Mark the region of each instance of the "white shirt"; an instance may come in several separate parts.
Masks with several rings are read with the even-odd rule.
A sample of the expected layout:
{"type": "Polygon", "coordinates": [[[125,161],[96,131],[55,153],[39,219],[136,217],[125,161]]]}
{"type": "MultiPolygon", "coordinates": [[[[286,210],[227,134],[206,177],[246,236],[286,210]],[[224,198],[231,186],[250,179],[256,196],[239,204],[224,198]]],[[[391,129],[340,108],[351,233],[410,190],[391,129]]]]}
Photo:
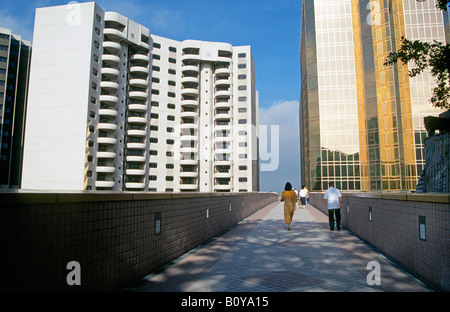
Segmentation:
{"type": "Polygon", "coordinates": [[[324,197],[324,199],[327,199],[327,205],[328,209],[339,209],[340,207],[339,197],[343,197],[342,196],[339,190],[333,187],[331,187],[325,192],[324,197]]]}
{"type": "Polygon", "coordinates": [[[305,189],[301,189],[303,190],[300,190],[300,197],[306,197],[307,195],[307,193],[305,189]]]}

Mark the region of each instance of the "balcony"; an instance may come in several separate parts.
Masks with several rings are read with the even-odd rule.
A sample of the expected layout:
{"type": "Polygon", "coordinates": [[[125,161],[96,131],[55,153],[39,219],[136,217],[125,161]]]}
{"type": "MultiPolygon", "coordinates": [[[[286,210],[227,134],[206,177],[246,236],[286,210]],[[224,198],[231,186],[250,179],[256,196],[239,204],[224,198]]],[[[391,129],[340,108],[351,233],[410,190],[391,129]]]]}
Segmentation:
{"type": "Polygon", "coordinates": [[[147,110],[147,105],[143,104],[129,104],[128,106],[128,110],[131,111],[137,111],[146,112],[147,110]]]}
{"type": "Polygon", "coordinates": [[[126,169],[126,173],[127,175],[140,176],[145,175],[145,170],[143,169],[126,169]]]}
{"type": "Polygon", "coordinates": [[[230,185],[224,185],[216,184],[218,185],[214,185],[214,190],[219,191],[227,191],[231,190],[232,186],[230,185]]]}
{"type": "Polygon", "coordinates": [[[232,91],[228,89],[224,90],[217,90],[215,93],[216,98],[226,97],[227,98],[231,97],[232,93],[232,91]]]}
{"type": "Polygon", "coordinates": [[[127,131],[127,135],[131,136],[144,137],[146,136],[146,131],[144,130],[128,129],[127,131]]]}
{"type": "Polygon", "coordinates": [[[127,148],[130,149],[145,150],[146,148],[146,144],[144,143],[138,143],[130,142],[128,143],[127,144],[127,148]]]}
{"type": "Polygon", "coordinates": [[[115,167],[101,166],[97,166],[96,168],[96,172],[99,173],[104,173],[111,174],[115,173],[116,169],[115,167]]]}
{"type": "Polygon", "coordinates": [[[135,73],[148,75],[149,71],[148,67],[141,66],[137,65],[132,65],[134,66],[130,66],[130,73],[133,74],[135,73]]]}
{"type": "Polygon", "coordinates": [[[97,139],[97,143],[100,144],[104,144],[115,145],[117,143],[117,139],[116,138],[108,137],[98,137],[97,139]]]}
{"type": "Polygon", "coordinates": [[[100,83],[100,87],[110,92],[116,93],[119,87],[119,84],[117,82],[111,81],[101,81],[100,83]]]}
{"type": "Polygon", "coordinates": [[[198,172],[194,171],[191,172],[187,171],[183,171],[179,173],[179,176],[182,178],[197,178],[198,176],[198,172]]]}
{"type": "Polygon", "coordinates": [[[137,54],[133,54],[130,58],[130,61],[134,62],[138,62],[149,63],[149,55],[147,54],[143,54],[135,53],[137,54]]]}
{"type": "Polygon", "coordinates": [[[198,165],[198,160],[192,159],[181,159],[180,161],[180,165],[184,166],[185,165],[198,165]]]}
{"type": "Polygon", "coordinates": [[[229,120],[233,118],[232,114],[228,112],[224,113],[225,112],[219,112],[221,113],[217,113],[214,115],[214,119],[219,120],[229,120]]]}
{"type": "Polygon", "coordinates": [[[144,163],[146,160],[145,156],[126,156],[126,161],[129,162],[137,162],[144,163]]]}
{"type": "Polygon", "coordinates": [[[192,88],[185,88],[181,90],[181,94],[182,96],[185,95],[198,96],[199,94],[199,93],[198,89],[192,88]]]}
{"type": "Polygon", "coordinates": [[[126,39],[126,36],[124,32],[118,29],[112,28],[104,28],[103,33],[106,36],[111,39],[116,41],[120,41],[126,39]]]}
{"type": "Polygon", "coordinates": [[[99,99],[100,101],[110,105],[116,105],[118,102],[118,97],[114,95],[100,95],[99,99]]]}
{"type": "Polygon", "coordinates": [[[194,65],[184,65],[186,66],[182,66],[182,72],[191,72],[198,73],[199,71],[199,67],[194,65]]]}
{"type": "Polygon", "coordinates": [[[198,100],[194,100],[188,99],[190,100],[181,100],[181,106],[185,106],[198,107],[199,105],[199,104],[198,100]]]}
{"type": "Polygon", "coordinates": [[[114,159],[116,157],[116,153],[114,152],[100,152],[100,151],[96,153],[97,158],[112,159],[114,159]]]}
{"type": "Polygon", "coordinates": [[[113,41],[104,41],[103,44],[103,48],[104,48],[112,53],[116,53],[118,55],[120,53],[121,49],[121,44],[113,41]]]}
{"type": "Polygon", "coordinates": [[[148,93],[143,91],[130,91],[129,93],[129,97],[132,98],[144,100],[147,100],[148,98],[148,93]]]}
{"type": "Polygon", "coordinates": [[[230,68],[226,67],[219,67],[221,68],[216,68],[215,73],[216,75],[220,75],[222,74],[226,75],[230,75],[232,72],[230,68]]]}
{"type": "Polygon", "coordinates": [[[198,189],[198,185],[196,184],[180,184],[179,187],[180,190],[187,191],[196,191],[198,189]]]}
{"type": "Polygon", "coordinates": [[[188,61],[186,60],[193,61],[200,61],[200,55],[196,54],[184,54],[181,56],[181,60],[184,61],[188,61]]]}
{"type": "Polygon", "coordinates": [[[190,142],[194,141],[198,141],[198,136],[194,135],[182,135],[180,138],[180,140],[181,142],[186,141],[190,142]]]}
{"type": "Polygon", "coordinates": [[[113,131],[113,132],[117,130],[117,128],[118,128],[116,124],[110,123],[99,123],[98,125],[98,129],[101,130],[109,131],[113,131]]]}
{"type": "Polygon", "coordinates": [[[112,66],[117,67],[119,65],[120,61],[120,57],[115,55],[109,54],[103,54],[102,57],[102,61],[112,66]]]}
{"type": "Polygon", "coordinates": [[[230,78],[225,78],[227,79],[218,79],[215,81],[215,85],[216,87],[219,86],[230,86],[231,84],[232,83],[230,78]]]}
{"type": "Polygon", "coordinates": [[[144,79],[134,78],[133,78],[129,80],[130,86],[133,86],[147,88],[148,86],[148,81],[144,79]]]}
{"type": "Polygon", "coordinates": [[[134,123],[147,124],[147,118],[134,116],[129,116],[128,118],[128,122],[130,123],[134,123]]]}
{"type": "Polygon", "coordinates": [[[181,78],[181,83],[189,83],[198,84],[199,82],[199,78],[191,76],[186,76],[181,78]]]}
{"type": "Polygon", "coordinates": [[[120,73],[118,69],[114,68],[104,67],[101,70],[101,74],[106,76],[107,77],[111,79],[117,79],[120,73]]]}
{"type": "Polygon", "coordinates": [[[112,109],[100,109],[99,111],[99,115],[102,116],[113,118],[117,117],[117,113],[118,114],[116,110],[112,109]]]}
{"type": "Polygon", "coordinates": [[[145,183],[135,182],[126,182],[125,185],[127,189],[143,189],[145,187],[145,183]]]}
{"type": "Polygon", "coordinates": [[[99,188],[111,188],[115,186],[115,181],[96,181],[95,184],[96,187],[99,188]]]}
{"type": "Polygon", "coordinates": [[[185,112],[181,112],[180,117],[183,118],[194,118],[198,117],[198,112],[194,111],[183,111],[185,112]]]}

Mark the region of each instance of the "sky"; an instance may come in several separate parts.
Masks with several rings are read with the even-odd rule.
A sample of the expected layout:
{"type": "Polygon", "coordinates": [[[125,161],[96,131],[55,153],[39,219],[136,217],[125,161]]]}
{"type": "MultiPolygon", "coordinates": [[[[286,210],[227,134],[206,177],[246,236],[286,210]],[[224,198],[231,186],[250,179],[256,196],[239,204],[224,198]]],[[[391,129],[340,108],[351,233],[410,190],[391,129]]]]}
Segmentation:
{"type": "MultiPolygon", "coordinates": [[[[300,188],[300,156],[298,111],[300,92],[300,38],[301,0],[178,0],[100,0],[96,3],[105,11],[115,11],[148,28],[152,34],[180,41],[189,39],[229,43],[235,46],[250,44],[255,62],[256,87],[259,93],[259,117],[261,129],[266,130],[267,137],[274,138],[262,153],[266,156],[263,163],[271,165],[262,165],[260,175],[260,191],[282,191],[286,182],[291,182],[293,187],[300,188]],[[267,152],[272,157],[268,160],[267,152]]],[[[35,8],[67,4],[71,1],[31,0],[2,0],[0,11],[0,27],[9,28],[15,34],[21,35],[24,39],[32,42],[35,8]]]]}

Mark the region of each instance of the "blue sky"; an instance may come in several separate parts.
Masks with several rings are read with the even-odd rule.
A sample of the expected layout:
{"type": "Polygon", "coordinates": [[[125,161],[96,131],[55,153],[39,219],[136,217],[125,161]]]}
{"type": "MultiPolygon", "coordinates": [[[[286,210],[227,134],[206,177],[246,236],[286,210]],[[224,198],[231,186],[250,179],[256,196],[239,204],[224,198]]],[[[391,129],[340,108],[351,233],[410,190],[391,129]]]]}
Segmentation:
{"type": "MultiPolygon", "coordinates": [[[[286,181],[290,182],[296,187],[300,188],[298,106],[300,91],[300,58],[299,54],[301,10],[301,0],[278,0],[274,1],[262,0],[141,0],[102,0],[97,2],[105,11],[115,11],[147,27],[153,34],[177,40],[193,39],[207,41],[227,42],[233,45],[251,45],[256,67],[256,86],[259,93],[260,125],[279,125],[279,167],[273,171],[262,171],[260,175],[260,191],[281,191],[286,181]]],[[[0,10],[0,27],[12,29],[13,33],[21,35],[24,39],[32,41],[35,8],[66,4],[70,1],[37,0],[33,1],[17,0],[3,0],[0,10]]]]}

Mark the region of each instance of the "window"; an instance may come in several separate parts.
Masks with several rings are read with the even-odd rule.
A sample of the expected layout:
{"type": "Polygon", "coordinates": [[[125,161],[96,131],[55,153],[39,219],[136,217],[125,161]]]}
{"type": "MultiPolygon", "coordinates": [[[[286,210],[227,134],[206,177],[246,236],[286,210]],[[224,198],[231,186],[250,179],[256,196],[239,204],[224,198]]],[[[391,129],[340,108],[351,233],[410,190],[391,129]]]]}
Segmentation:
{"type": "Polygon", "coordinates": [[[158,43],[154,42],[153,45],[154,48],[156,48],[160,49],[161,47],[162,46],[158,43]]]}
{"type": "Polygon", "coordinates": [[[167,60],[171,63],[176,64],[176,59],[174,58],[170,58],[167,60]]]}
{"type": "Polygon", "coordinates": [[[171,121],[175,121],[175,116],[169,115],[167,116],[167,120],[171,121]]]}
{"type": "Polygon", "coordinates": [[[247,101],[247,97],[239,97],[238,100],[239,102],[243,102],[247,101]]]}
{"type": "Polygon", "coordinates": [[[239,156],[239,159],[247,159],[247,154],[239,154],[238,158],[239,156]]]}
{"type": "Polygon", "coordinates": [[[239,108],[238,111],[239,113],[243,113],[247,112],[247,108],[239,108]]]}
{"type": "Polygon", "coordinates": [[[247,182],[247,178],[245,177],[240,177],[239,180],[239,182],[247,182]]]}
{"type": "Polygon", "coordinates": [[[169,49],[170,52],[175,52],[178,50],[174,47],[170,46],[169,49]]]}
{"type": "Polygon", "coordinates": [[[166,142],[168,145],[173,145],[174,144],[174,140],[170,139],[167,139],[166,142]]]}
{"type": "Polygon", "coordinates": [[[156,60],[160,60],[160,55],[156,54],[154,54],[153,53],[152,58],[156,60]]]}
{"type": "Polygon", "coordinates": [[[149,154],[152,155],[158,155],[158,151],[156,150],[149,150],[149,154]]]}
{"type": "Polygon", "coordinates": [[[176,82],[171,80],[169,80],[168,83],[168,85],[172,86],[176,86],[176,82]]]}
{"type": "Polygon", "coordinates": [[[155,113],[151,113],[151,118],[156,119],[160,118],[159,117],[159,114],[155,113]]]}
{"type": "Polygon", "coordinates": [[[156,77],[152,77],[152,82],[157,83],[161,82],[160,81],[160,79],[156,77]]]}
{"type": "Polygon", "coordinates": [[[173,104],[169,103],[168,105],[167,103],[167,107],[170,109],[175,109],[176,105],[175,107],[175,104],[173,104]]]}
{"type": "Polygon", "coordinates": [[[244,74],[240,75],[238,75],[238,79],[246,79],[246,75],[244,74]]]}
{"type": "Polygon", "coordinates": [[[176,70],[172,69],[168,69],[168,73],[174,75],[176,74],[176,70]]]}
{"type": "Polygon", "coordinates": [[[160,72],[158,71],[160,71],[160,67],[158,66],[154,66],[153,64],[152,69],[154,71],[160,72]]]}
{"type": "Polygon", "coordinates": [[[149,163],[149,167],[152,168],[157,168],[158,167],[157,163],[149,163]]]}
{"type": "Polygon", "coordinates": [[[239,170],[243,171],[247,170],[247,166],[239,166],[239,170]]]}
{"type": "Polygon", "coordinates": [[[238,86],[238,90],[247,90],[247,86],[245,85],[240,85],[242,86],[238,86]]]}
{"type": "Polygon", "coordinates": [[[149,181],[156,181],[157,180],[157,176],[153,175],[150,175],[149,177],[149,181]]]}
{"type": "Polygon", "coordinates": [[[159,102],[153,101],[151,101],[151,106],[154,107],[159,107],[159,102]]]}
{"type": "Polygon", "coordinates": [[[238,56],[240,58],[245,58],[246,57],[246,53],[239,53],[238,56]]]}
{"type": "Polygon", "coordinates": [[[176,96],[177,95],[173,92],[168,92],[168,96],[171,97],[175,98],[176,96]]]}
{"type": "Polygon", "coordinates": [[[150,137],[149,141],[151,142],[149,143],[158,143],[158,138],[150,137]]]}
{"type": "Polygon", "coordinates": [[[154,125],[150,125],[150,130],[154,131],[158,131],[159,127],[158,129],[158,126],[154,125]]]}
{"type": "Polygon", "coordinates": [[[240,124],[247,124],[247,120],[245,119],[239,119],[238,122],[240,124]]]}
{"type": "Polygon", "coordinates": [[[174,164],[166,164],[166,169],[174,169],[174,164]]]}
{"type": "Polygon", "coordinates": [[[242,69],[245,68],[246,68],[246,64],[244,63],[242,64],[238,64],[238,68],[242,69]]]}
{"type": "Polygon", "coordinates": [[[151,93],[155,95],[159,95],[159,90],[153,89],[152,88],[151,93]]]}
{"type": "Polygon", "coordinates": [[[174,177],[172,176],[166,176],[165,180],[168,181],[173,181],[174,179],[174,177]]]}

